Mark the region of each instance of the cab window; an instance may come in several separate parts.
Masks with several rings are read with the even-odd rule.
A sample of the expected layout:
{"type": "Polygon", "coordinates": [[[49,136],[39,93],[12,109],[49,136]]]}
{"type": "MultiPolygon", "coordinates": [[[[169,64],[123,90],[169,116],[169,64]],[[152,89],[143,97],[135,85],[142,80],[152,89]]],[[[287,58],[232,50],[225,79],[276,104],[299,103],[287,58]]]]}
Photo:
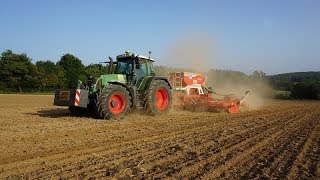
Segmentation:
{"type": "Polygon", "coordinates": [[[116,68],[116,69],[115,73],[118,74],[131,74],[132,72],[132,62],[130,61],[118,61],[116,68]]]}
{"type": "Polygon", "coordinates": [[[140,60],[140,66],[138,70],[137,68],[138,72],[138,76],[141,75],[146,75],[148,71],[147,70],[147,65],[145,60],[140,60]]]}

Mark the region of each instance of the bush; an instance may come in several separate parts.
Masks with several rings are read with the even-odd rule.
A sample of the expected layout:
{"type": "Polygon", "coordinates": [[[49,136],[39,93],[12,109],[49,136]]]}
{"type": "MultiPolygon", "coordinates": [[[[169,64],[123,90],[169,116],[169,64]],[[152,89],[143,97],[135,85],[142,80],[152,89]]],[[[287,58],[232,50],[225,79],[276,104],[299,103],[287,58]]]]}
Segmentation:
{"type": "Polygon", "coordinates": [[[276,90],[274,92],[274,98],[277,99],[291,99],[291,96],[290,91],[286,91],[276,90]]]}
{"type": "Polygon", "coordinates": [[[296,83],[293,87],[291,91],[291,96],[292,98],[301,99],[318,99],[319,90],[318,85],[314,83],[310,84],[308,84],[304,82],[299,82],[301,83],[296,83]]]}

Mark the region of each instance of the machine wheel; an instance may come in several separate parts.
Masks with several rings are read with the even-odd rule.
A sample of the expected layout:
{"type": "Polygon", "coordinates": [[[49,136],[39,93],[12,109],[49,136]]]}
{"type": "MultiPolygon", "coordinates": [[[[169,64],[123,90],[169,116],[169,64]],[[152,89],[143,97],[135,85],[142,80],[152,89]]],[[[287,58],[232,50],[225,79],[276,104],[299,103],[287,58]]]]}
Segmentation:
{"type": "Polygon", "coordinates": [[[125,88],[120,85],[109,84],[109,85],[104,88],[98,99],[98,105],[97,103],[99,117],[103,119],[111,119],[122,118],[126,115],[129,110],[131,106],[131,101],[129,93],[125,88]]]}
{"type": "Polygon", "coordinates": [[[146,91],[143,106],[146,110],[149,115],[158,115],[167,113],[170,110],[172,102],[172,97],[169,85],[164,81],[162,80],[154,80],[151,85],[149,89],[146,91]]]}

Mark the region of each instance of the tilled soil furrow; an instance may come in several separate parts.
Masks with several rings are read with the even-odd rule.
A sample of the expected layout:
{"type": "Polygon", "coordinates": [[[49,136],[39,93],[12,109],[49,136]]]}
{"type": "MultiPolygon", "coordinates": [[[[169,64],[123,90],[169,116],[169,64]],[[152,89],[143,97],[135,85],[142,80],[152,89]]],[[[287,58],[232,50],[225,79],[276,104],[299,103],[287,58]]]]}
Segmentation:
{"type": "Polygon", "coordinates": [[[255,139],[256,142],[248,142],[248,144],[240,148],[240,150],[236,149],[233,150],[229,152],[226,156],[231,156],[227,158],[223,157],[221,159],[218,163],[214,162],[215,166],[212,166],[212,162],[211,161],[206,164],[205,169],[199,176],[205,175],[206,178],[207,176],[212,177],[213,174],[214,175],[213,177],[218,176],[216,177],[222,176],[222,177],[226,175],[224,172],[235,166],[236,166],[237,163],[242,162],[246,162],[246,160],[252,156],[257,152],[259,152],[266,147],[273,143],[273,140],[278,138],[279,137],[286,137],[286,132],[283,131],[281,127],[278,127],[276,131],[274,131],[271,135],[267,135],[258,139],[255,139]]]}
{"type": "Polygon", "coordinates": [[[52,96],[25,96],[2,96],[0,113],[4,119],[0,119],[0,178],[17,179],[90,179],[94,178],[103,179],[145,179],[168,178],[180,179],[205,178],[237,179],[260,178],[297,178],[318,179],[320,174],[320,127],[319,123],[320,105],[318,101],[274,101],[260,109],[235,114],[185,111],[171,113],[167,116],[153,117],[132,113],[119,121],[98,121],[88,118],[80,118],[69,116],[67,109],[57,109],[52,106],[52,96]],[[10,110],[14,107],[19,108],[19,114],[10,110]],[[30,107],[15,102],[28,102],[30,107]]]}
{"type": "MultiPolygon", "coordinates": [[[[298,127],[300,128],[291,129],[291,131],[286,131],[285,136],[273,141],[273,144],[265,148],[260,152],[255,155],[251,155],[249,159],[243,163],[237,164],[237,168],[235,168],[233,173],[229,173],[229,176],[234,177],[242,177],[243,179],[254,178],[272,178],[271,173],[274,172],[268,168],[273,164],[281,163],[282,159],[277,157],[282,157],[287,151],[289,146],[292,145],[292,138],[296,138],[298,133],[305,127],[310,127],[310,124],[305,122],[296,121],[300,123],[298,127]],[[303,124],[305,126],[300,126],[303,124]]],[[[303,143],[293,143],[298,145],[303,146],[303,143]]],[[[288,160],[286,165],[289,165],[288,160]]],[[[294,158],[294,156],[291,157],[294,158]]]]}
{"type": "Polygon", "coordinates": [[[320,139],[320,114],[319,113],[317,118],[313,120],[317,123],[309,138],[306,141],[305,145],[297,157],[292,166],[287,178],[290,179],[315,179],[317,175],[317,165],[319,164],[320,160],[320,149],[318,145],[319,145],[320,139]]]}
{"type": "MultiPolygon", "coordinates": [[[[265,126],[264,125],[256,127],[250,128],[250,130],[238,133],[234,135],[234,134],[230,136],[220,138],[216,148],[215,146],[214,148],[215,142],[211,142],[211,144],[209,140],[208,144],[203,144],[199,147],[203,147],[200,149],[195,149],[194,152],[200,152],[198,153],[197,154],[197,158],[193,160],[194,159],[190,160],[195,162],[191,163],[190,163],[188,159],[184,162],[180,162],[182,163],[172,166],[176,169],[184,169],[181,171],[190,172],[188,166],[192,166],[189,168],[194,169],[194,163],[197,167],[197,163],[201,163],[203,159],[206,159],[216,155],[229,148],[243,142],[244,141],[249,138],[254,136],[263,130],[266,130],[271,129],[279,124],[284,123],[281,118],[274,120],[277,122],[271,122],[265,126]]],[[[177,171],[175,170],[169,169],[169,170],[160,173],[164,174],[171,171],[177,171]]]]}
{"type": "MultiPolygon", "coordinates": [[[[150,159],[148,156],[149,153],[145,154],[144,152],[143,154],[144,160],[142,165],[144,165],[144,166],[143,170],[150,169],[150,164],[147,163],[150,162],[157,162],[157,164],[161,164],[162,161],[166,162],[168,161],[177,163],[174,165],[175,167],[181,163],[183,163],[186,161],[191,160],[187,157],[187,159],[185,156],[190,156],[190,152],[191,154],[195,151],[199,151],[201,152],[202,150],[198,148],[194,149],[191,149],[191,150],[187,152],[187,155],[183,154],[178,154],[180,155],[175,154],[171,155],[170,154],[168,155],[166,151],[168,150],[166,150],[158,151],[157,156],[151,155],[154,153],[151,153],[150,159]],[[160,156],[160,160],[159,158],[160,156]]],[[[121,163],[122,164],[128,164],[125,162],[129,161],[133,161],[131,160],[136,158],[138,157],[125,157],[127,158],[122,158],[127,160],[121,163]]],[[[259,126],[258,128],[255,129],[260,129],[257,131],[261,131],[261,129],[264,129],[274,123],[269,124],[265,125],[263,127],[259,126]]],[[[234,136],[228,138],[230,139],[234,139],[234,137],[240,136],[238,132],[238,135],[234,136]]],[[[166,147],[169,147],[173,144],[167,144],[166,147]]],[[[253,129],[250,130],[245,132],[253,132],[253,129]]],[[[200,137],[203,139],[207,139],[206,137],[200,137]]],[[[214,138],[209,136],[210,138],[208,139],[213,139],[214,138]]],[[[203,144],[200,144],[204,147],[207,148],[207,146],[203,146],[203,144]]],[[[243,137],[243,139],[241,140],[243,140],[247,137],[243,137]]],[[[134,167],[136,166],[130,166],[130,168],[134,167]]],[[[181,144],[183,144],[183,142],[178,143],[181,144]]],[[[182,148],[178,146],[178,148],[182,148]]],[[[120,173],[123,171],[119,171],[120,173]]],[[[215,136],[217,135],[212,135],[215,136]]],[[[187,142],[189,141],[188,139],[187,142]]]]}
{"type": "MultiPolygon", "coordinates": [[[[64,166],[68,168],[64,170],[71,170],[76,165],[82,164],[80,162],[92,158],[92,155],[102,159],[110,161],[114,161],[118,158],[123,158],[123,154],[131,153],[130,150],[134,150],[139,153],[143,148],[147,148],[145,152],[151,151],[152,154],[152,149],[155,150],[164,149],[163,144],[165,141],[171,142],[170,139],[179,137],[180,136],[186,136],[191,139],[193,137],[192,134],[202,127],[197,127],[194,131],[186,133],[185,134],[185,130],[179,132],[175,132],[170,135],[166,136],[156,136],[144,138],[137,140],[132,141],[134,142],[129,142],[117,144],[107,150],[102,147],[88,149],[83,152],[74,152],[78,154],[76,155],[83,157],[78,162],[74,160],[75,155],[71,153],[65,157],[65,153],[60,155],[62,156],[54,157],[49,161],[54,164],[53,167],[55,169],[47,169],[46,172],[52,174],[53,170],[59,171],[60,167],[64,166]],[[139,147],[134,144],[143,144],[145,147],[139,147]],[[105,153],[107,157],[102,157],[105,153]],[[189,133],[189,136],[185,135],[189,133]],[[153,143],[154,141],[159,143],[153,143]],[[166,140],[166,138],[169,139],[170,140],[166,140]]],[[[41,167],[35,174],[42,175],[40,174],[45,173],[41,167]]],[[[21,168],[24,166],[26,167],[30,164],[26,162],[19,164],[21,168]]],[[[36,160],[34,163],[45,162],[45,161],[36,160]]],[[[12,168],[16,168],[14,163],[12,168]]],[[[39,167],[38,165],[34,167],[39,167]]]]}
{"type": "Polygon", "coordinates": [[[313,152],[315,152],[312,154],[316,155],[316,162],[318,163],[313,164],[312,167],[313,170],[316,171],[316,179],[320,179],[320,138],[318,138],[317,142],[317,146],[315,147],[313,152]]]}
{"type": "MultiPolygon", "coordinates": [[[[242,146],[249,145],[253,145],[252,142],[257,142],[259,141],[254,141],[252,140],[256,139],[260,137],[262,140],[266,135],[271,134],[274,130],[275,129],[281,129],[281,122],[280,124],[274,123],[272,127],[271,125],[269,128],[270,129],[266,128],[259,129],[260,131],[252,131],[251,136],[247,136],[243,138],[246,141],[239,141],[235,138],[233,138],[235,142],[230,142],[220,149],[219,153],[212,153],[215,151],[209,151],[203,154],[201,159],[196,161],[198,162],[194,164],[193,164],[189,167],[184,167],[182,171],[178,175],[178,176],[182,176],[184,174],[188,175],[193,172],[198,171],[197,175],[195,176],[201,176],[201,173],[205,173],[207,171],[202,170],[201,172],[197,169],[205,169],[209,170],[209,169],[220,163],[217,160],[221,154],[221,153],[225,154],[225,158],[220,158],[221,161],[225,161],[227,159],[232,157],[230,151],[233,150],[239,151],[238,153],[244,150],[245,149],[244,147],[240,148],[237,146],[242,145],[242,146]],[[266,130],[261,134],[257,133],[262,131],[262,130],[266,130]],[[211,160],[213,162],[214,160],[214,164],[210,164],[211,160]],[[207,161],[204,166],[204,161],[207,161]]],[[[287,123],[286,121],[282,121],[282,123],[287,123]]]]}
{"type": "MultiPolygon", "coordinates": [[[[54,166],[56,170],[56,171],[60,171],[59,169],[64,166],[68,166],[73,167],[74,164],[77,164],[77,163],[74,163],[73,156],[70,157],[72,158],[67,159],[69,158],[61,157],[61,159],[56,160],[59,161],[60,165],[59,164],[55,164],[54,166]],[[61,161],[65,161],[66,160],[71,161],[73,165],[69,164],[70,165],[67,165],[64,163],[61,164],[61,161]]],[[[44,170],[42,168],[41,170],[37,170],[41,172],[42,172],[42,173],[39,174],[41,175],[43,172],[44,170]]],[[[52,168],[51,170],[50,168],[46,171],[50,172],[52,172],[52,168]]],[[[80,163],[78,163],[78,167],[79,166],[81,167],[80,163]]],[[[196,128],[198,129],[194,129],[197,130],[199,131],[199,128],[196,128]]],[[[70,169],[65,170],[68,171],[70,171],[70,169]]],[[[114,158],[114,156],[109,156],[112,157],[114,158]]],[[[35,173],[33,174],[37,174],[39,173],[35,173]]],[[[90,158],[90,156],[87,157],[90,158]]],[[[83,168],[79,168],[81,169],[83,168]]],[[[49,173],[51,174],[53,173],[49,173]]]]}
{"type": "MultiPolygon", "coordinates": [[[[74,161],[73,159],[73,155],[68,156],[71,158],[63,157],[63,156],[57,159],[55,160],[60,163],[64,161],[69,161],[73,162],[74,161]]],[[[171,137],[172,136],[174,137],[179,135],[176,134],[180,133],[182,134],[180,135],[183,135],[183,132],[186,131],[190,131],[191,129],[186,129],[188,130],[183,130],[182,133],[180,132],[176,132],[172,133],[171,137]]],[[[197,127],[193,128],[193,131],[190,132],[194,132],[198,131],[201,132],[200,130],[201,128],[203,132],[203,127],[199,126],[201,127],[197,127]]],[[[103,148],[96,148],[101,150],[97,151],[93,151],[96,153],[97,153],[101,152],[103,148]]],[[[59,167],[63,166],[61,165],[55,165],[54,167],[58,168],[55,170],[59,170],[59,167]]],[[[143,140],[141,141],[151,142],[153,141],[143,140]]],[[[163,137],[161,136],[158,137],[161,139],[163,139],[163,137]]],[[[29,163],[26,163],[26,166],[29,166],[29,163]]],[[[117,145],[116,147],[112,148],[113,149],[117,149],[117,145]]],[[[114,156],[109,156],[112,158],[114,158],[114,156]]],[[[138,144],[140,144],[139,141],[138,144]]],[[[90,158],[90,156],[87,157],[90,158]]],[[[202,125],[205,126],[207,125],[202,125]]],[[[160,147],[155,147],[158,148],[160,147]]],[[[121,144],[120,146],[122,146],[121,144]]],[[[96,149],[95,147],[94,149],[96,149]]],[[[87,152],[86,154],[88,154],[87,152]]],[[[48,171],[50,171],[49,169],[48,171]]]]}
{"type": "MultiPolygon", "coordinates": [[[[277,157],[279,159],[274,162],[276,163],[271,164],[270,176],[273,178],[285,178],[287,174],[288,172],[289,174],[292,165],[295,160],[302,149],[311,131],[309,130],[315,128],[311,125],[306,125],[305,129],[301,129],[297,132],[291,136],[291,140],[290,144],[286,146],[287,149],[281,154],[277,157]]],[[[309,123],[312,124],[312,122],[309,123]]]]}
{"type": "MultiPolygon", "coordinates": [[[[186,134],[181,134],[182,139],[181,137],[180,139],[178,135],[171,136],[175,138],[169,138],[171,139],[165,141],[165,138],[160,141],[154,140],[149,142],[155,142],[152,144],[146,144],[148,145],[143,144],[144,147],[132,147],[136,149],[131,149],[127,147],[126,147],[125,151],[130,152],[130,156],[123,156],[124,152],[120,150],[118,151],[121,156],[120,155],[118,159],[116,154],[111,155],[107,153],[108,157],[106,157],[105,152],[95,152],[94,154],[98,155],[99,157],[103,158],[104,164],[101,166],[107,166],[109,161],[108,162],[108,158],[111,161],[123,162],[123,164],[127,164],[126,163],[122,161],[130,161],[138,157],[142,154],[145,157],[149,155],[151,156],[149,157],[155,157],[154,154],[158,154],[159,156],[159,152],[163,152],[167,151],[167,149],[177,144],[184,144],[189,141],[195,137],[195,135],[201,137],[205,135],[209,136],[212,129],[210,128],[207,130],[201,129],[203,130],[198,133],[196,129],[193,134],[191,130],[188,136],[184,135],[186,134]],[[175,140],[184,140],[180,142],[175,140]],[[145,151],[141,151],[142,148],[145,151]]],[[[87,171],[86,167],[91,165],[86,164],[86,165],[78,165],[80,164],[79,162],[77,166],[81,166],[79,172],[87,171]]],[[[93,166],[95,167],[91,167],[87,170],[97,169],[97,167],[93,166]]],[[[72,167],[73,167],[73,165],[78,163],[66,165],[72,167]]],[[[48,170],[49,171],[51,175],[52,173],[52,169],[48,170]]],[[[40,170],[40,175],[43,175],[43,172],[40,170]]],[[[67,169],[66,171],[71,171],[71,169],[67,169]]],[[[164,156],[168,156],[164,152],[164,156]]],[[[59,168],[55,170],[59,172],[59,168]]],[[[39,176],[39,173],[34,173],[38,174],[39,176]]],[[[87,157],[90,158],[92,157],[87,157]]],[[[75,172],[77,171],[72,171],[75,172]]]]}
{"type": "MultiPolygon", "coordinates": [[[[110,160],[114,160],[114,159],[117,155],[121,155],[125,153],[122,151],[120,152],[116,150],[118,149],[125,148],[125,151],[131,151],[130,147],[131,145],[131,148],[136,148],[134,144],[142,144],[146,147],[145,151],[148,151],[161,148],[163,143],[168,137],[170,142],[171,140],[169,139],[175,138],[179,138],[179,136],[186,136],[189,134],[190,138],[194,137],[193,136],[192,134],[197,132],[202,133],[206,133],[206,131],[202,132],[203,131],[203,127],[199,126],[201,127],[194,127],[191,129],[187,129],[179,131],[173,132],[169,134],[154,136],[146,138],[146,137],[136,140],[132,142],[126,142],[123,144],[117,144],[116,143],[114,147],[111,146],[110,151],[105,151],[103,147],[93,148],[92,151],[85,150],[83,155],[87,155],[92,153],[99,154],[102,152],[108,155],[110,160]],[[111,154],[110,156],[110,152],[112,153],[116,152],[116,154],[111,154]],[[158,143],[152,143],[154,142],[160,142],[158,143]]],[[[56,161],[60,163],[63,162],[70,162],[74,165],[74,159],[73,161],[74,154],[70,154],[69,156],[58,156],[58,158],[52,157],[56,161]]],[[[142,149],[145,147],[137,147],[139,148],[134,150],[140,153],[140,149],[142,149]]],[[[25,163],[26,165],[24,166],[29,166],[29,163],[25,163]]],[[[76,151],[77,155],[81,155],[78,151],[77,153],[76,151]]],[[[55,167],[60,167],[60,165],[55,165],[55,167]]],[[[87,157],[90,158],[90,155],[87,157]]],[[[64,164],[66,163],[61,163],[64,164]]]]}
{"type": "MultiPolygon", "coordinates": [[[[223,158],[223,159],[216,167],[212,166],[209,169],[207,166],[208,171],[206,172],[207,174],[205,177],[211,178],[216,176],[220,176],[223,172],[234,166],[238,163],[247,159],[247,157],[251,156],[251,154],[256,152],[265,147],[271,142],[272,142],[275,137],[274,134],[278,134],[278,136],[287,136],[286,131],[283,130],[283,127],[279,126],[278,126],[272,134],[271,132],[271,137],[272,138],[268,137],[262,141],[263,137],[262,138],[254,139],[250,140],[247,146],[242,148],[241,153],[238,152],[240,151],[236,149],[233,153],[232,150],[229,154],[232,156],[229,158],[223,158]]],[[[289,124],[292,126],[292,125],[299,126],[299,122],[295,120],[299,119],[305,115],[301,115],[289,120],[293,123],[289,124]]],[[[286,122],[286,126],[290,125],[286,122]]]]}

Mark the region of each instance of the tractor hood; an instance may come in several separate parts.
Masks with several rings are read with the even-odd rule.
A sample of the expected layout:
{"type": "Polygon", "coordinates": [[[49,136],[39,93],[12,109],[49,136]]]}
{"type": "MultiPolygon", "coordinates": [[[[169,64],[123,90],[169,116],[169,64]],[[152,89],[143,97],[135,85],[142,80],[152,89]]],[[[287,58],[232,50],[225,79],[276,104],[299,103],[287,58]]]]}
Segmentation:
{"type": "Polygon", "coordinates": [[[125,85],[126,81],[126,76],[122,74],[108,74],[104,75],[100,75],[102,76],[100,77],[102,80],[102,84],[105,84],[109,82],[117,82],[124,83],[125,85]]]}
{"type": "Polygon", "coordinates": [[[93,87],[93,91],[95,92],[100,89],[102,89],[110,82],[117,82],[121,83],[126,84],[126,76],[122,74],[107,74],[105,75],[101,75],[96,81],[95,85],[93,87]]]}

